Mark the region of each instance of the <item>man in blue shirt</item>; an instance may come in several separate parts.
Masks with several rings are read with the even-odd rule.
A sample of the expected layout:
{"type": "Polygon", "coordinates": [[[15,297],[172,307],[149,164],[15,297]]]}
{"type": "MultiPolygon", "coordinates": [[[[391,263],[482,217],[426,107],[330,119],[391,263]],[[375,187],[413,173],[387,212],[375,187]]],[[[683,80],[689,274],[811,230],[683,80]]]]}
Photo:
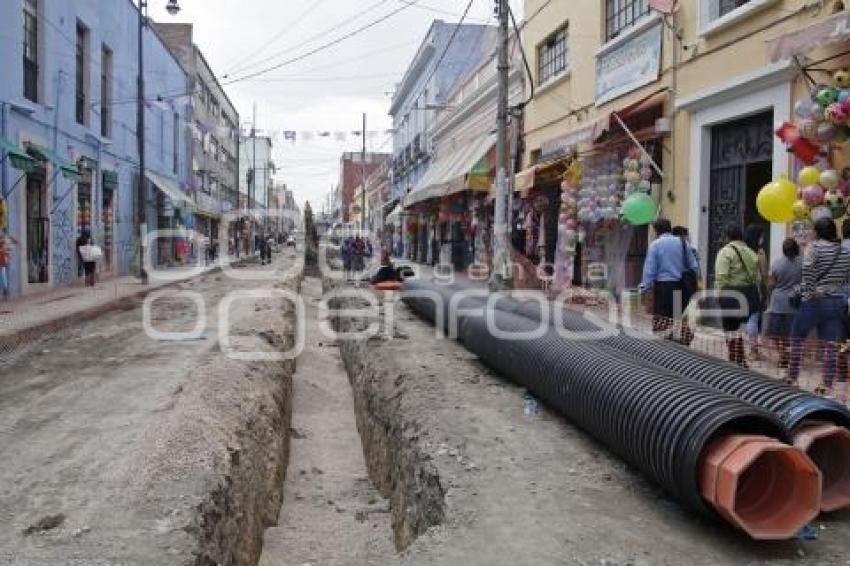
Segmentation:
{"type": "Polygon", "coordinates": [[[644,266],[642,281],[640,285],[640,291],[643,296],[652,289],[653,293],[653,330],[658,332],[667,330],[680,315],[690,297],[683,297],[682,279],[685,272],[690,270],[694,274],[698,273],[698,263],[690,246],[683,244],[684,240],[673,235],[670,220],[660,218],[652,225],[658,237],[650,244],[644,266]]]}

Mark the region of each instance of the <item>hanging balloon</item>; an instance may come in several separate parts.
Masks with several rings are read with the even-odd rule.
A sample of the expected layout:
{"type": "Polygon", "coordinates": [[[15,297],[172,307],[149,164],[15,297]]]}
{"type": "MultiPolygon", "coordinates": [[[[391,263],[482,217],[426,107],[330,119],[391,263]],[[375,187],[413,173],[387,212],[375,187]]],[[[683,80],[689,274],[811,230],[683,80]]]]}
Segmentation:
{"type": "Polygon", "coordinates": [[[800,170],[798,177],[799,184],[805,186],[815,185],[819,183],[821,174],[819,169],[813,166],[807,166],[800,170]]]}
{"type": "Polygon", "coordinates": [[[763,218],[773,223],[784,223],[790,221],[793,217],[792,207],[796,199],[796,187],[785,178],[781,178],[764,186],[757,195],[756,204],[758,211],[763,218]]]}
{"type": "Polygon", "coordinates": [[[808,218],[810,213],[810,207],[805,201],[801,200],[797,200],[792,206],[792,211],[793,215],[796,220],[803,220],[808,218]]]}
{"type": "Polygon", "coordinates": [[[826,122],[822,122],[818,125],[815,138],[817,142],[826,143],[834,140],[838,134],[838,129],[833,124],[826,122]]]}
{"type": "Polygon", "coordinates": [[[819,122],[811,118],[801,118],[796,121],[797,127],[801,136],[807,138],[813,139],[817,134],[817,127],[819,122]]]}
{"type": "Polygon", "coordinates": [[[823,202],[824,192],[822,187],[818,185],[809,185],[804,188],[802,193],[803,199],[808,205],[813,207],[821,205],[823,202]]]}
{"type": "Polygon", "coordinates": [[[826,120],[837,126],[842,124],[847,120],[847,115],[842,105],[838,103],[832,103],[825,109],[824,116],[826,120]]]}
{"type": "Polygon", "coordinates": [[[636,193],[631,195],[623,202],[622,211],[623,218],[630,224],[635,226],[639,226],[648,224],[656,219],[658,212],[658,207],[655,201],[648,195],[644,193],[636,193]]]}
{"type": "Polygon", "coordinates": [[[841,181],[839,185],[836,190],[846,198],[850,198],[850,181],[841,181]]]}
{"type": "Polygon", "coordinates": [[[802,99],[795,103],[794,108],[794,113],[798,118],[805,119],[811,117],[811,101],[806,99],[802,99]]]}
{"type": "Polygon", "coordinates": [[[799,220],[792,222],[791,227],[791,233],[794,238],[799,241],[805,240],[807,236],[812,227],[810,222],[807,218],[803,220],[799,220]]]}
{"type": "Polygon", "coordinates": [[[825,107],[831,104],[837,100],[838,92],[837,88],[831,87],[826,87],[820,89],[817,93],[815,99],[820,106],[825,107]]]}
{"type": "Polygon", "coordinates": [[[823,187],[827,189],[836,189],[840,182],[840,175],[836,170],[832,169],[824,170],[820,175],[819,180],[819,184],[823,187]]]}
{"type": "Polygon", "coordinates": [[[825,218],[832,219],[832,213],[828,207],[824,206],[817,206],[812,209],[810,215],[812,222],[816,222],[821,219],[825,218]]]}
{"type": "Polygon", "coordinates": [[[826,193],[824,199],[824,203],[829,209],[833,218],[840,218],[846,213],[847,205],[845,198],[841,194],[831,191],[826,193]]]}

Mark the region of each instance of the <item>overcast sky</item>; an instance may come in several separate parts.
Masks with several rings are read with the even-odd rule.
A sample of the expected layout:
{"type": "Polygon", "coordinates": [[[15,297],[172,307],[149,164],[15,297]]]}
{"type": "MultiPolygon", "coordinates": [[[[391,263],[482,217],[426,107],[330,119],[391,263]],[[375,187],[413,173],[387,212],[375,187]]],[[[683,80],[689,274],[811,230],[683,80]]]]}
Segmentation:
{"type": "MultiPolygon", "coordinates": [[[[362,113],[367,112],[367,129],[382,132],[369,140],[369,151],[391,151],[391,138],[384,132],[392,126],[387,114],[392,88],[399,81],[434,18],[456,23],[466,6],[468,0],[419,0],[416,6],[408,7],[381,23],[333,47],[253,79],[224,87],[236,106],[242,122],[250,122],[253,104],[257,103],[258,127],[279,132],[283,130],[349,132],[361,129],[362,113]]],[[[175,19],[165,12],[166,0],[148,0],[154,20],[194,23],[195,40],[222,83],[300,56],[403,7],[408,0],[179,0],[182,10],[175,19]]],[[[277,180],[288,184],[300,205],[309,199],[317,209],[338,177],[338,164],[341,151],[360,151],[360,139],[350,135],[345,143],[330,138],[300,139],[294,145],[279,138],[273,152],[278,169],[277,180]]],[[[475,0],[467,21],[471,23],[492,23],[493,0],[475,0]]],[[[522,14],[522,0],[511,0],[517,15],[522,14]]]]}

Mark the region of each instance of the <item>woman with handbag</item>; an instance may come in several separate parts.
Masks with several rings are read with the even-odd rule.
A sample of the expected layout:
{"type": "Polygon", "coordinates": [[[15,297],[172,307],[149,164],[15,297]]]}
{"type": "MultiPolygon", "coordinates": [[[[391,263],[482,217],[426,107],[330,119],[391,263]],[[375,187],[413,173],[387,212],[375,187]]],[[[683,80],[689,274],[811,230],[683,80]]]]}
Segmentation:
{"type": "Polygon", "coordinates": [[[760,290],[762,283],[757,254],[743,241],[743,231],[738,224],[730,224],[726,232],[728,243],[718,252],[715,263],[715,288],[726,293],[720,293],[720,307],[723,312],[722,324],[727,336],[728,356],[730,361],[743,367],[747,367],[743,337],[739,334],[740,326],[749,319],[750,315],[762,311],[762,300],[760,290]]]}
{"type": "MultiPolygon", "coordinates": [[[[799,298],[799,308],[791,327],[792,349],[789,373],[789,382],[796,383],[799,376],[802,354],[802,343],[812,329],[817,329],[818,339],[824,344],[823,369],[823,382],[815,391],[823,395],[831,391],[837,368],[837,345],[847,337],[847,304],[844,295],[844,287],[850,279],[850,254],[844,252],[838,239],[834,220],[822,217],[814,225],[816,240],[808,246],[802,265],[802,281],[799,298]]],[[[842,391],[837,393],[842,397],[846,395],[846,375],[840,375],[839,380],[842,391]]]]}
{"type": "MultiPolygon", "coordinates": [[[[768,265],[767,256],[764,249],[764,227],[759,224],[750,224],[744,230],[744,241],[750,249],[755,252],[758,260],[758,270],[760,275],[761,283],[759,288],[760,296],[765,300],[768,296],[766,284],[768,279],[768,265]]],[[[746,324],[746,334],[750,342],[751,360],[764,360],[760,350],[759,337],[763,322],[763,309],[751,313],[746,324]]],[[[761,307],[766,307],[763,301],[761,307]]]]}

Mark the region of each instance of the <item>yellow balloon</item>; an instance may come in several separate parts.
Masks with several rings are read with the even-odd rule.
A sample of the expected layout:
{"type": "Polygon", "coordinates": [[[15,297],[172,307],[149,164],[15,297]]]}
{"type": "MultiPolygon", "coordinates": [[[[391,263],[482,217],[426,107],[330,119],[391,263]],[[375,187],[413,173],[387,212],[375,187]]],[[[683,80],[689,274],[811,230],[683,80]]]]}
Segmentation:
{"type": "Polygon", "coordinates": [[[805,186],[815,185],[819,183],[820,177],[820,171],[816,167],[812,166],[807,166],[802,169],[799,174],[798,178],[800,185],[805,186]]]}
{"type": "Polygon", "coordinates": [[[786,179],[781,178],[768,184],[759,192],[756,202],[757,209],[761,216],[770,222],[775,223],[787,223],[794,219],[794,205],[796,201],[796,187],[786,179]]]}
{"type": "Polygon", "coordinates": [[[790,181],[786,175],[781,175],[778,179],[774,180],[770,185],[774,185],[781,194],[784,200],[790,200],[792,203],[796,200],[798,188],[792,181],[790,181]]]}
{"type": "Polygon", "coordinates": [[[797,200],[792,206],[792,213],[795,219],[800,220],[804,220],[808,218],[810,213],[810,207],[802,200],[797,200]]]}

